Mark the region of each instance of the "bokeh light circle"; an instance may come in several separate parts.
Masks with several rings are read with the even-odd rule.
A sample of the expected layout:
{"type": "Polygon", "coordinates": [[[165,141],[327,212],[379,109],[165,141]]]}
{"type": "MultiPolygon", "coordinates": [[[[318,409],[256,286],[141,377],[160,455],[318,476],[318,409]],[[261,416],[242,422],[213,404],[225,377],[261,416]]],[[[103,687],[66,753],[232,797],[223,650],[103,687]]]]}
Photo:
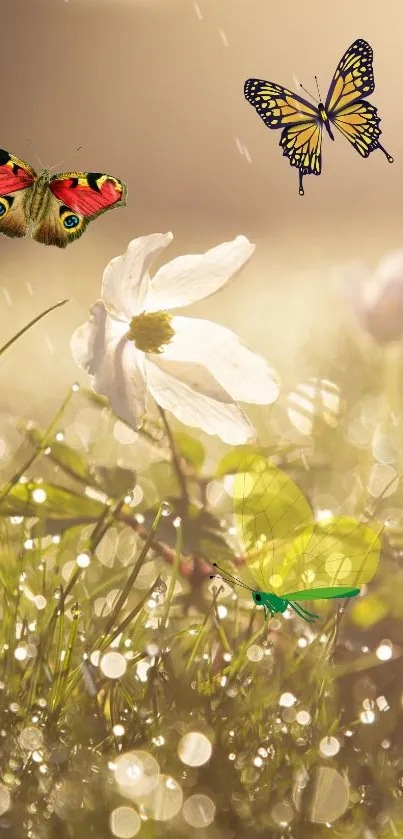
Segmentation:
{"type": "Polygon", "coordinates": [[[203,829],[209,826],[214,821],[216,809],[214,803],[208,796],[200,794],[195,794],[187,798],[183,806],[183,818],[191,827],[203,829]]]}
{"type": "Polygon", "coordinates": [[[195,767],[203,765],[210,759],[212,752],[212,744],[206,736],[200,732],[195,731],[188,733],[181,738],[178,747],[178,754],[181,761],[186,765],[195,767]]]}
{"type": "Polygon", "coordinates": [[[136,836],[141,827],[141,820],[138,814],[133,808],[126,806],[117,807],[111,814],[110,819],[110,829],[113,835],[119,839],[132,839],[132,837],[136,836]]]}

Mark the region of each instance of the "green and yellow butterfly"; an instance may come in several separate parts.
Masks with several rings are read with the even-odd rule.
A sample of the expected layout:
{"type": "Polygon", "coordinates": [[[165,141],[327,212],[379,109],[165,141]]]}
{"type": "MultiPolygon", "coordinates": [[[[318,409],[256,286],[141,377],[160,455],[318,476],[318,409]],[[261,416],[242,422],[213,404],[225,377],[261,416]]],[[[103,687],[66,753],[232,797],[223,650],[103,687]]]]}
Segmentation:
{"type": "Polygon", "coordinates": [[[308,502],[296,484],[281,470],[261,456],[246,455],[234,479],[233,500],[234,523],[246,566],[259,587],[250,587],[213,563],[221,572],[221,576],[229,582],[235,582],[251,591],[254,603],[264,607],[265,617],[284,612],[289,605],[297,615],[310,623],[319,617],[301,606],[301,601],[322,600],[353,597],[359,593],[361,585],[369,582],[376,573],[379,557],[382,526],[364,524],[349,516],[335,516],[317,522],[308,502]]]}
{"type": "Polygon", "coordinates": [[[324,106],[320,100],[316,107],[283,86],[270,82],[253,78],[247,80],[244,87],[244,95],[268,127],[274,129],[283,128],[280,144],[291,165],[299,168],[299,194],[304,196],[303,177],[308,174],[321,175],[321,165],[322,127],[325,126],[330,138],[334,140],[330,124],[334,124],[364,159],[376,149],[380,149],[391,163],[393,159],[378,141],[381,134],[377,109],[371,104],[364,101],[375,89],[373,69],[373,49],[364,39],[357,39],[344,54],[336,70],[324,106]]]}

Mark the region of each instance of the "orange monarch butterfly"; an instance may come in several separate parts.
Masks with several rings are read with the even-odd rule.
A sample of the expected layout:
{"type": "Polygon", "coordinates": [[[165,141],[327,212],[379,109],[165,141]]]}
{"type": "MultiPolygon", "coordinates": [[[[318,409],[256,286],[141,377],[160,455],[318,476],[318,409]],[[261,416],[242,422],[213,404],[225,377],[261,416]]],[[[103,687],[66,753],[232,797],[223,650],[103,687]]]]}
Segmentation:
{"type": "Polygon", "coordinates": [[[371,152],[378,148],[385,154],[389,162],[393,163],[393,158],[378,141],[381,133],[377,108],[363,100],[374,92],[375,87],[372,62],[373,50],[365,40],[357,39],[347,50],[339,63],[331,83],[325,104],[319,101],[316,107],[283,86],[263,80],[252,78],[245,82],[244,95],[268,127],[273,129],[282,128],[280,144],[291,165],[299,168],[299,194],[304,196],[303,181],[304,175],[321,173],[322,125],[334,141],[330,123],[334,124],[349,141],[362,157],[368,157],[371,152]]]}

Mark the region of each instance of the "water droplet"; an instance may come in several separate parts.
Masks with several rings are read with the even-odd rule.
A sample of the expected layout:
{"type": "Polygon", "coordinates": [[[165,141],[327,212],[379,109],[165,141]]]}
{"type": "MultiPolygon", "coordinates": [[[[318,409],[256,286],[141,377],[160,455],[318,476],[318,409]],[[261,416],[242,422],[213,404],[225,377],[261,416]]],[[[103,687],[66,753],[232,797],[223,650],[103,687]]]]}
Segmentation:
{"type": "Polygon", "coordinates": [[[27,649],[25,645],[23,646],[19,646],[15,649],[14,653],[14,657],[19,661],[24,661],[27,657],[27,649]]]}
{"type": "Polygon", "coordinates": [[[162,516],[166,517],[170,516],[172,512],[172,508],[168,501],[162,501],[161,506],[161,510],[162,516]]]}
{"type": "Polygon", "coordinates": [[[263,658],[264,654],[262,647],[256,644],[252,644],[247,651],[247,657],[250,661],[257,662],[263,658]]]}
{"type": "Polygon", "coordinates": [[[32,498],[34,502],[40,504],[40,503],[44,503],[45,500],[46,502],[47,495],[44,489],[40,488],[37,488],[33,490],[32,494],[32,498]]]}
{"type": "Polygon", "coordinates": [[[125,732],[125,727],[120,724],[116,724],[113,728],[113,732],[116,737],[120,737],[124,736],[125,732]]]}
{"type": "Polygon", "coordinates": [[[89,554],[88,554],[84,552],[79,554],[76,558],[76,564],[81,568],[87,568],[90,564],[91,559],[89,554]]]}
{"type": "Polygon", "coordinates": [[[376,655],[380,661],[386,661],[391,659],[393,654],[393,646],[392,642],[386,639],[381,642],[376,651],[376,655]]]}

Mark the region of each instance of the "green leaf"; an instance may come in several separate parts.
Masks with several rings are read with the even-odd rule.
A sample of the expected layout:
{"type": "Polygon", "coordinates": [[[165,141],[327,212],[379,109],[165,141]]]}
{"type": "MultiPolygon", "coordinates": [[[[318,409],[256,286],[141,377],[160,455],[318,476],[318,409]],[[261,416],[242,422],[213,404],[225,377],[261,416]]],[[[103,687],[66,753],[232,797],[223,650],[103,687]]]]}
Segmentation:
{"type": "MultiPolygon", "coordinates": [[[[292,444],[280,445],[274,442],[259,447],[255,445],[249,444],[231,449],[220,461],[216,469],[215,476],[219,478],[229,474],[234,474],[238,472],[242,466],[246,456],[252,456],[256,455],[261,457],[281,459],[287,460],[289,455],[295,452],[300,452],[304,444],[292,444]]],[[[292,468],[295,469],[296,461],[292,460],[292,468]]],[[[304,471],[306,471],[306,465],[301,461],[304,471]]]]}
{"type": "Polygon", "coordinates": [[[376,593],[371,593],[353,603],[350,612],[350,619],[352,623],[361,628],[367,630],[381,621],[385,619],[388,614],[388,604],[376,593]]]}
{"type": "MultiPolygon", "coordinates": [[[[50,449],[49,458],[67,473],[78,480],[86,484],[94,485],[94,479],[91,473],[91,469],[85,457],[73,449],[63,442],[54,441],[49,446],[50,449]]],[[[45,438],[43,433],[37,429],[28,428],[24,423],[19,426],[25,431],[27,437],[31,443],[37,447],[43,444],[45,438]]]]}
{"type": "Polygon", "coordinates": [[[30,482],[29,484],[16,484],[11,490],[0,506],[0,516],[27,516],[62,520],[67,519],[81,518],[93,520],[99,517],[104,512],[104,506],[101,502],[85,497],[66,489],[51,484],[30,482]],[[32,494],[34,490],[39,488],[46,493],[46,499],[41,503],[36,503],[32,494]]]}
{"type": "Polygon", "coordinates": [[[227,544],[218,520],[208,511],[202,510],[194,505],[189,506],[187,519],[183,519],[183,550],[186,555],[188,553],[201,556],[206,559],[217,558],[233,558],[233,553],[227,544]]]}
{"type": "Polygon", "coordinates": [[[234,560],[234,555],[222,535],[216,532],[210,531],[206,529],[201,529],[199,533],[198,544],[199,553],[204,558],[208,560],[222,560],[226,559],[230,560],[234,560]]]}
{"type": "Polygon", "coordinates": [[[181,493],[178,481],[175,474],[173,473],[171,463],[160,462],[153,462],[148,468],[141,472],[139,479],[139,483],[143,491],[143,499],[137,510],[142,512],[157,505],[160,499],[169,499],[171,495],[180,497],[181,493]]]}
{"type": "Polygon", "coordinates": [[[233,474],[237,473],[242,465],[245,461],[245,455],[261,455],[261,448],[251,445],[246,445],[244,446],[239,446],[229,451],[220,461],[215,472],[215,476],[219,478],[229,474],[233,474]]]}
{"type": "Polygon", "coordinates": [[[117,466],[112,468],[100,466],[95,466],[91,468],[91,474],[96,486],[103,490],[105,493],[113,498],[120,498],[134,488],[136,481],[136,474],[131,470],[117,466]]]}
{"type": "MultiPolygon", "coordinates": [[[[119,498],[132,489],[135,484],[136,478],[134,471],[117,466],[112,468],[89,464],[84,456],[63,442],[55,441],[49,445],[50,451],[48,457],[67,474],[84,484],[101,490],[113,498],[119,498]]],[[[20,424],[30,442],[37,447],[43,445],[45,438],[44,434],[38,429],[29,428],[26,424],[20,424]]]]}
{"type": "Polygon", "coordinates": [[[174,436],[175,445],[178,455],[182,458],[194,468],[196,472],[199,472],[205,460],[205,449],[202,443],[198,440],[183,432],[175,432],[173,436],[174,436]]]}

